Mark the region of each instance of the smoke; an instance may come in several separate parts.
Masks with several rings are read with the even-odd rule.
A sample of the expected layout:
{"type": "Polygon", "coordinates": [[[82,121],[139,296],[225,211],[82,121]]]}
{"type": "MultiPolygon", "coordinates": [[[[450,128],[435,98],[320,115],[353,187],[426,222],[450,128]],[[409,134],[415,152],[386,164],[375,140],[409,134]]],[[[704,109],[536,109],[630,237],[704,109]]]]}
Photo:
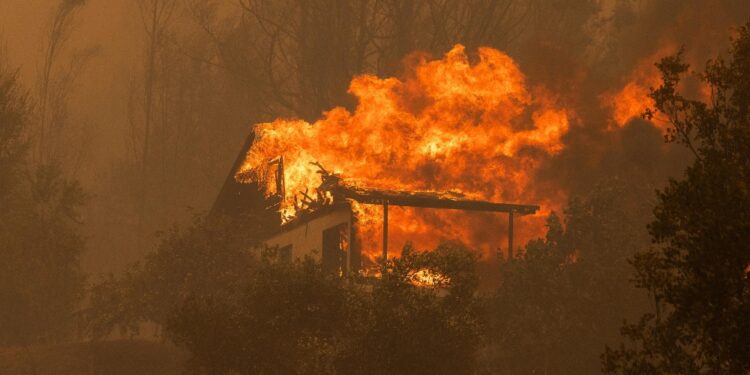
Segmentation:
{"type": "MultiPolygon", "coordinates": [[[[616,96],[629,86],[638,92],[633,100],[641,99],[643,108],[651,103],[641,96],[658,84],[660,77],[654,64],[661,58],[675,53],[684,45],[686,61],[699,72],[707,60],[719,54],[726,48],[732,27],[742,24],[750,14],[746,2],[730,0],[720,1],[669,1],[621,1],[601,2],[598,11],[590,16],[585,24],[569,31],[582,34],[591,44],[565,44],[551,45],[542,40],[532,43],[520,63],[531,80],[544,81],[548,86],[557,87],[563,102],[575,110],[579,117],[563,140],[566,148],[538,172],[538,183],[552,189],[563,188],[573,195],[587,193],[599,180],[609,177],[621,177],[657,189],[665,183],[667,175],[675,177],[690,161],[690,155],[678,146],[664,143],[664,124],[648,122],[639,118],[639,107],[632,111],[633,117],[617,120],[616,106],[624,107],[626,97],[616,96]]],[[[684,88],[696,98],[702,98],[696,77],[692,77],[692,85],[684,88]]]]}
{"type": "MultiPolygon", "coordinates": [[[[426,13],[440,7],[377,9],[377,17],[335,18],[357,37],[337,38],[335,26],[316,32],[317,25],[335,25],[322,18],[307,23],[289,22],[290,28],[276,30],[270,20],[261,25],[232,1],[185,2],[168,34],[167,55],[160,68],[165,78],[161,93],[165,99],[161,119],[170,125],[161,134],[169,145],[160,173],[181,172],[159,183],[164,188],[150,200],[162,219],[147,230],[149,234],[190,216],[187,206],[208,210],[243,143],[249,125],[281,116],[316,119],[321,111],[342,105],[351,109],[353,101],[345,92],[346,83],[355,75],[369,73],[383,77],[409,71],[409,62],[397,64],[416,50],[439,58],[455,43],[467,44],[471,59],[476,46],[489,46],[507,53],[524,73],[529,87],[543,86],[555,96],[556,104],[571,111],[568,131],[560,138],[562,149],[537,167],[532,183],[537,194],[555,197],[585,194],[599,181],[615,175],[657,189],[668,177],[677,175],[690,158],[677,146],[663,143],[662,129],[636,117],[615,125],[611,106],[604,105],[603,95],[616,95],[645,69],[654,69],[652,63],[662,55],[686,47],[686,59],[698,71],[708,59],[724,50],[730,28],[744,22],[750,14],[746,0],[590,0],[530,1],[516,3],[492,22],[464,27],[454,13],[439,14],[445,18],[432,18],[426,13]],[[294,40],[262,39],[263,28],[271,28],[277,37],[299,36],[306,46],[319,46],[329,53],[316,60],[314,50],[299,51],[294,40]],[[191,158],[171,163],[167,157],[182,152],[191,158]],[[390,28],[376,34],[370,27],[386,24],[390,28]],[[391,13],[409,10],[410,17],[390,17],[391,13]],[[369,37],[377,39],[363,47],[354,43],[369,37]],[[442,19],[452,20],[450,24],[431,25],[442,19]],[[336,70],[329,70],[329,62],[335,62],[336,70]]],[[[85,219],[91,251],[87,256],[86,267],[93,272],[117,270],[148,251],[148,243],[137,248],[132,239],[135,178],[124,173],[132,163],[131,120],[138,120],[129,110],[142,99],[136,95],[142,75],[144,31],[134,2],[124,0],[88,1],[82,6],[70,39],[71,51],[97,47],[99,52],[87,65],[70,97],[72,123],[87,124],[86,141],[92,144],[80,169],[79,178],[92,196],[85,219]]],[[[41,45],[49,18],[60,1],[7,0],[0,2],[0,33],[9,50],[9,66],[19,67],[26,88],[36,87],[35,76],[44,58],[41,45]]],[[[482,11],[471,13],[470,2],[447,2],[460,5],[462,13],[483,21],[482,11]]],[[[296,13],[273,10],[275,15],[289,21],[296,13]]],[[[324,16],[327,8],[319,5],[310,16],[324,16]]],[[[491,233],[480,233],[478,241],[490,241],[491,233]]],[[[685,87],[699,97],[700,85],[685,87]]],[[[287,0],[268,5],[297,3],[287,0]]]]}

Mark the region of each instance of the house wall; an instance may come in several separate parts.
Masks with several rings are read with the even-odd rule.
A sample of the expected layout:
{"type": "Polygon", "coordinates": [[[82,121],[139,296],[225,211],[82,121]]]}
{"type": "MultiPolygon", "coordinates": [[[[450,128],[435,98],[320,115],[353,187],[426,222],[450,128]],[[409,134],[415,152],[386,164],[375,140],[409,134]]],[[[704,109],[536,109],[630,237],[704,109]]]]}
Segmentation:
{"type": "MultiPolygon", "coordinates": [[[[320,262],[322,255],[323,231],[341,224],[346,224],[349,232],[351,232],[351,210],[343,206],[342,208],[300,224],[271,237],[266,241],[266,245],[270,247],[278,246],[279,249],[292,244],[292,259],[299,259],[309,255],[320,262]]],[[[348,253],[350,249],[344,249],[348,253]]]]}

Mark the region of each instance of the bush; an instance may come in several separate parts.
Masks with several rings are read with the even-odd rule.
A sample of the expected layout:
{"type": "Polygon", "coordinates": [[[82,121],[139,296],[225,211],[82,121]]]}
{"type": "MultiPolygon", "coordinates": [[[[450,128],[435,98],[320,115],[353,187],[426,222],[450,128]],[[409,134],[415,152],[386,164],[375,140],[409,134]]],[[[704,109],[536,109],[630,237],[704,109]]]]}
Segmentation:
{"type": "Polygon", "coordinates": [[[476,278],[473,270],[475,258],[468,250],[451,245],[444,245],[432,252],[417,252],[407,245],[401,258],[388,261],[385,275],[378,279],[344,279],[324,271],[319,264],[309,259],[284,264],[272,256],[266,256],[249,271],[250,279],[235,293],[194,296],[185,300],[173,313],[167,325],[167,336],[192,353],[191,371],[195,373],[236,373],[245,374],[268,373],[351,373],[355,374],[402,373],[472,373],[479,334],[475,294],[476,278]],[[416,286],[424,272],[440,275],[438,283],[428,286],[416,286]]]}

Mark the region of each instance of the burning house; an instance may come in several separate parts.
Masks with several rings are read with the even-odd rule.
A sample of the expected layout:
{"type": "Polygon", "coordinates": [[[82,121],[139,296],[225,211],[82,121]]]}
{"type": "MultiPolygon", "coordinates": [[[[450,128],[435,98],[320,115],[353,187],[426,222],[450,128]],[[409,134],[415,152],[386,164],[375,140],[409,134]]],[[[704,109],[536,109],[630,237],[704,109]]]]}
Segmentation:
{"type": "Polygon", "coordinates": [[[411,240],[421,247],[437,246],[439,241],[457,239],[491,256],[501,249],[512,253],[514,239],[518,242],[538,236],[544,230],[544,216],[562,200],[559,191],[541,190],[542,185],[535,183],[535,170],[562,149],[571,113],[560,107],[543,87],[527,87],[524,75],[510,57],[494,49],[480,48],[472,62],[460,44],[440,59],[419,61],[403,78],[381,78],[366,74],[353,78],[349,91],[357,100],[356,108],[334,107],[313,123],[298,119],[281,119],[255,125],[215,205],[226,213],[264,212],[264,222],[273,223],[266,244],[278,247],[288,259],[314,254],[330,269],[345,273],[367,265],[388,254],[388,246],[399,246],[411,240]],[[523,215],[521,230],[513,224],[523,215]],[[539,202],[540,206],[518,203],[539,202]]]}
{"type": "MultiPolygon", "coordinates": [[[[306,257],[312,257],[320,261],[325,269],[338,274],[346,274],[359,271],[362,266],[362,245],[358,216],[362,205],[376,205],[382,207],[382,258],[388,258],[389,206],[506,213],[508,218],[507,248],[510,254],[513,248],[513,226],[515,217],[534,214],[539,210],[539,206],[518,204],[500,203],[481,200],[466,199],[462,194],[455,192],[407,191],[367,188],[345,181],[340,174],[328,172],[320,163],[312,163],[317,167],[321,182],[313,194],[303,190],[295,195],[293,216],[278,219],[279,224],[264,241],[266,246],[277,248],[282,260],[289,261],[306,257]]],[[[285,189],[284,157],[280,156],[268,161],[269,169],[272,179],[259,179],[266,183],[263,202],[267,205],[263,209],[268,213],[282,213],[285,189]]],[[[231,174],[223,191],[229,194],[233,188],[237,197],[242,196],[242,181],[252,181],[251,177],[231,174]]],[[[222,194],[216,204],[227,204],[220,199],[228,199],[222,194]]],[[[253,189],[258,189],[258,185],[246,182],[246,186],[253,185],[253,189]]],[[[258,196],[246,191],[257,200],[258,196]]],[[[258,173],[254,170],[243,173],[258,173]]],[[[247,146],[252,146],[251,140],[247,146]]]]}

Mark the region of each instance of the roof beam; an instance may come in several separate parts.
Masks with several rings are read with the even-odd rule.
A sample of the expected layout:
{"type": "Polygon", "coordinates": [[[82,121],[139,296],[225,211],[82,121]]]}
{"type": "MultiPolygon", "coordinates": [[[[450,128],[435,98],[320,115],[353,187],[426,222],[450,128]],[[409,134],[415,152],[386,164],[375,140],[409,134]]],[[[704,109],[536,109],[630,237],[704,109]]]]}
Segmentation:
{"type": "Polygon", "coordinates": [[[474,211],[497,212],[515,213],[519,215],[535,214],[539,209],[538,205],[527,205],[503,203],[498,203],[486,201],[452,198],[433,193],[421,192],[408,192],[384,190],[362,189],[345,187],[341,187],[339,193],[345,197],[364,204],[387,204],[395,206],[402,206],[426,208],[467,210],[474,211]]]}

